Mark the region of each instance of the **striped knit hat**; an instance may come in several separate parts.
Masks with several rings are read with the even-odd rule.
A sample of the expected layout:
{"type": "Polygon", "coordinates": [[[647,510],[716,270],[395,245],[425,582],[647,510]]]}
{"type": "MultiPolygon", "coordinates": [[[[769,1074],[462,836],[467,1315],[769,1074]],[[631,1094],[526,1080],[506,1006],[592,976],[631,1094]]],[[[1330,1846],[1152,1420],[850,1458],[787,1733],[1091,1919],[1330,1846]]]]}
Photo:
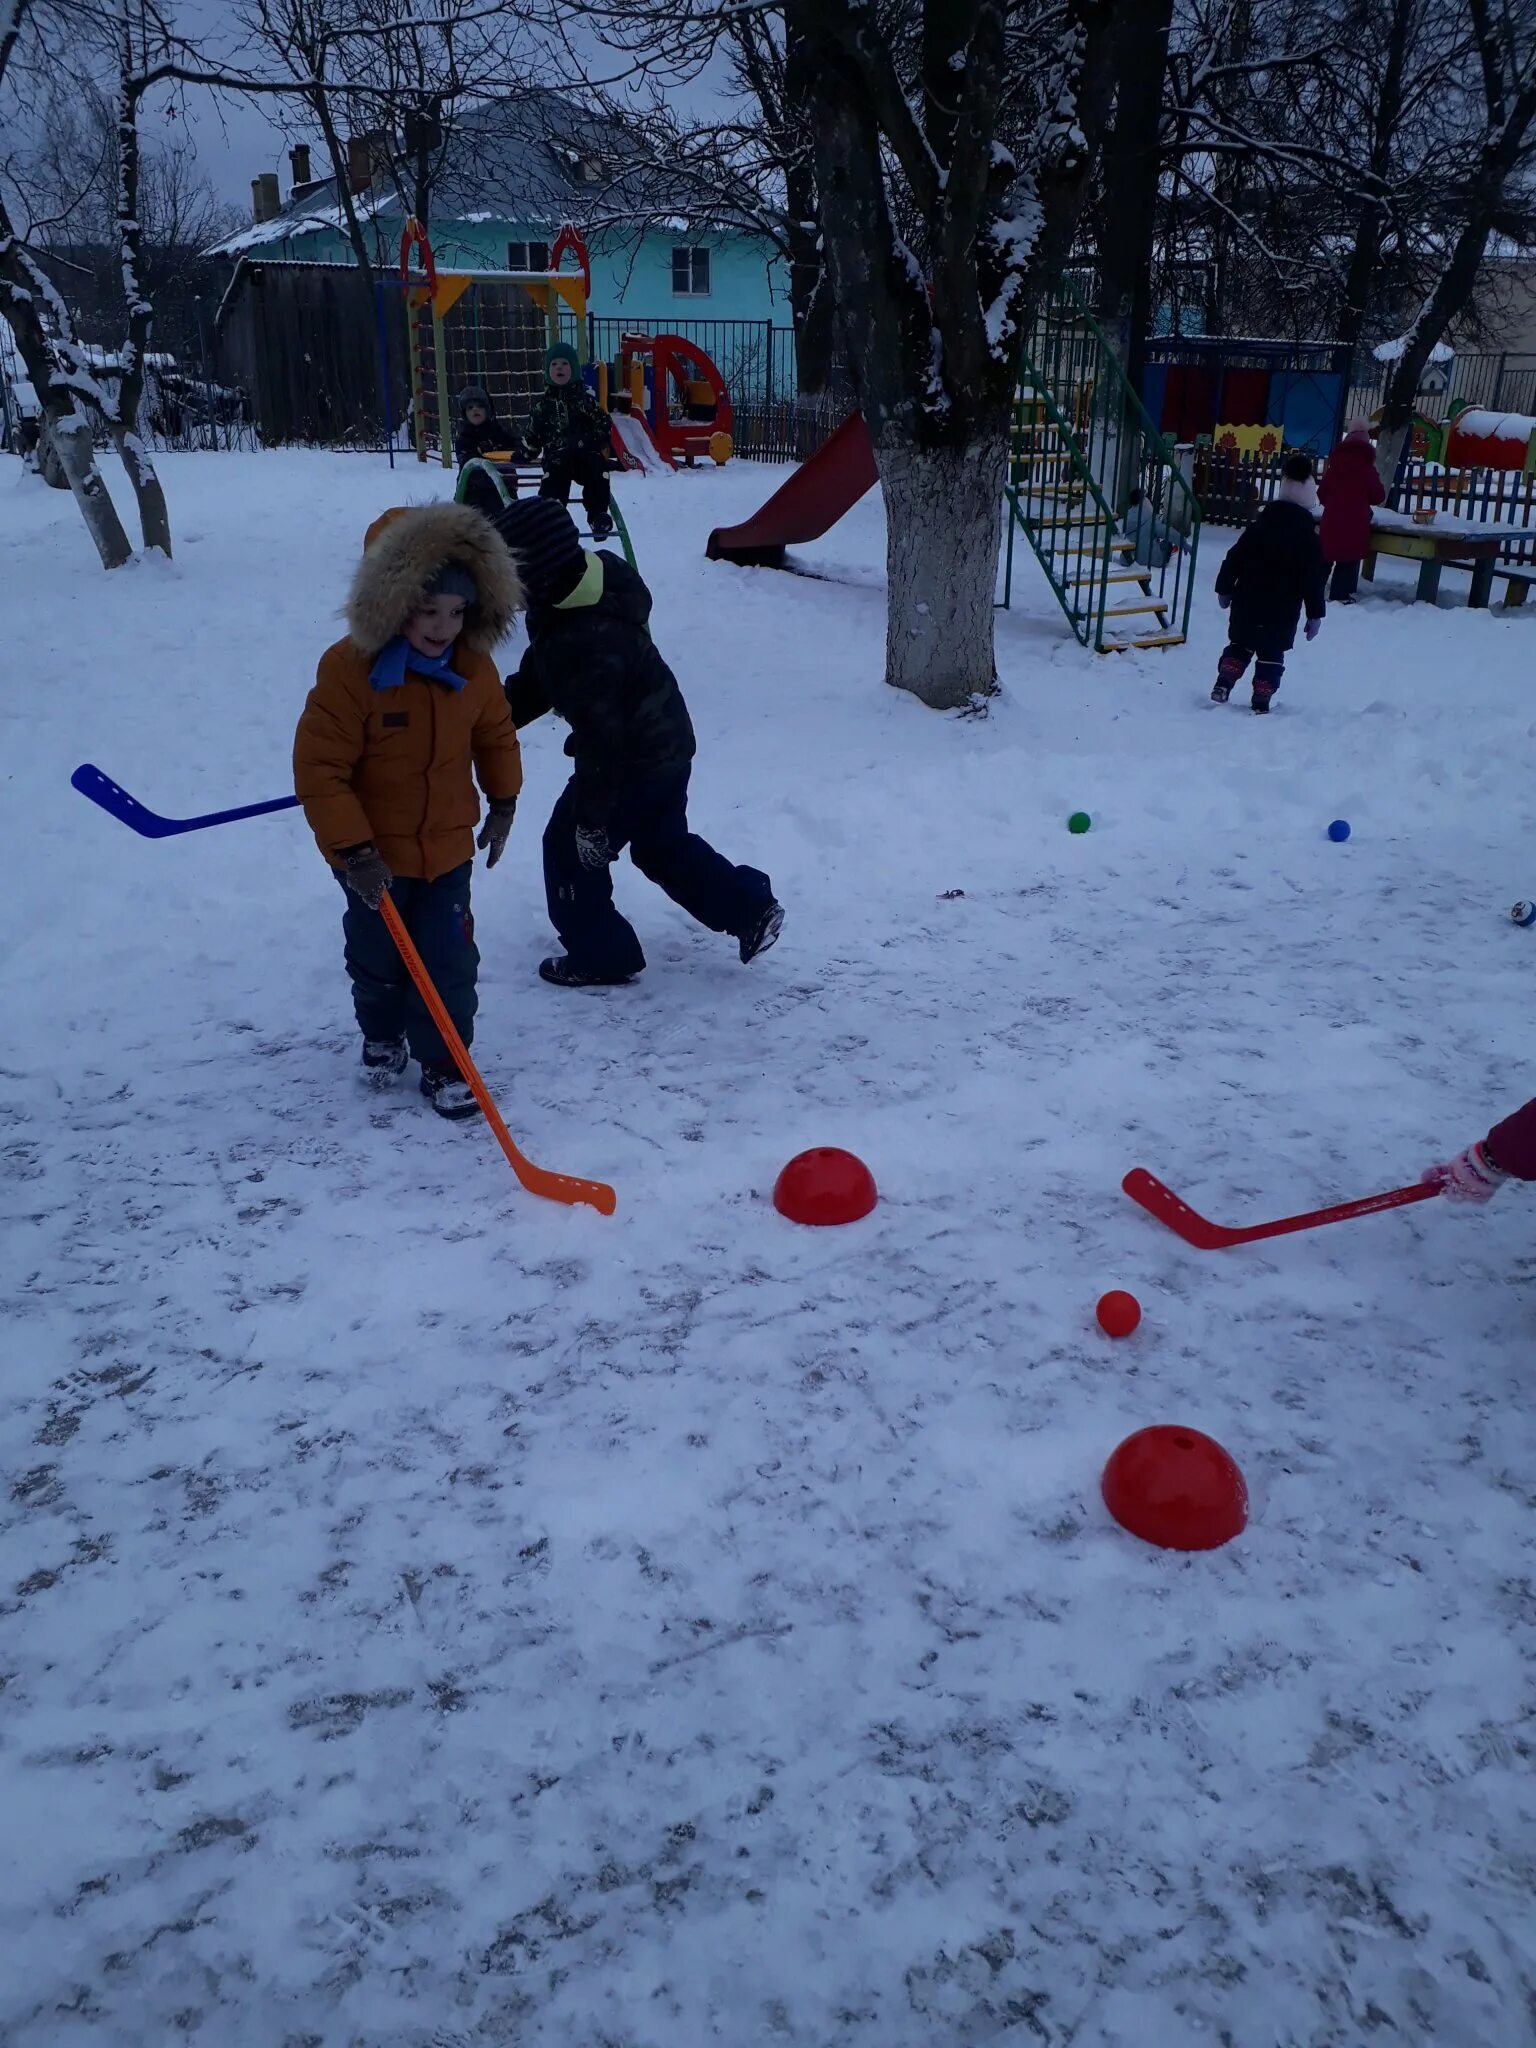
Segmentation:
{"type": "Polygon", "coordinates": [[[557,604],[574,590],[585,570],[585,556],[575,524],[565,506],[552,499],[537,497],[515,501],[501,509],[492,520],[509,550],[516,556],[530,608],[557,604]]]}

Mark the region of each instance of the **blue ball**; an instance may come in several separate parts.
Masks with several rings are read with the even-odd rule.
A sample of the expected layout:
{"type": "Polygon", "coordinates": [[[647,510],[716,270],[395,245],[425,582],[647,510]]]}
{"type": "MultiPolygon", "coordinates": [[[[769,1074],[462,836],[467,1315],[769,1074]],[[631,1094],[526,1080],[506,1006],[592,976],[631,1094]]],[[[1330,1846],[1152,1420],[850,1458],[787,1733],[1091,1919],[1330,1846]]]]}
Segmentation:
{"type": "Polygon", "coordinates": [[[1337,843],[1345,841],[1350,837],[1351,827],[1347,821],[1337,818],[1328,825],[1328,836],[1330,840],[1337,843]]]}

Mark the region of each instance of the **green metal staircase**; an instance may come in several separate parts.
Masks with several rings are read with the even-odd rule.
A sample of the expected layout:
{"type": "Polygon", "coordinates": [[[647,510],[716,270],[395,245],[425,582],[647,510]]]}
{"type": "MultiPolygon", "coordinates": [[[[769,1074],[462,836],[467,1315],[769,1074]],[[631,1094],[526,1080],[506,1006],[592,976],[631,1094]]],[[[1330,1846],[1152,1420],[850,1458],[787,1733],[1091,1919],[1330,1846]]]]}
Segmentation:
{"type": "Polygon", "coordinates": [[[1199,503],[1100,328],[1069,278],[1065,276],[1038,309],[1024,345],[1007,486],[1007,536],[1002,604],[1011,604],[1016,532],[1027,538],[1081,644],[1103,652],[1178,645],[1186,638],[1200,523],[1199,503]],[[1134,489],[1142,492],[1154,541],[1166,544],[1169,559],[1135,560],[1121,525],[1134,489]]]}

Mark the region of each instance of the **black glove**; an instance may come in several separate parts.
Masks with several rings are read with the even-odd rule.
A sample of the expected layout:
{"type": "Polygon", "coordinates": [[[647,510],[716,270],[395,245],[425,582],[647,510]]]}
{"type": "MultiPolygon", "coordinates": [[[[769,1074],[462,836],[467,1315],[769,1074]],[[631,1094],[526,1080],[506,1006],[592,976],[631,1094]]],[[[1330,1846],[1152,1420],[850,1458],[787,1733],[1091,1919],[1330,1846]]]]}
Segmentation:
{"type": "Polygon", "coordinates": [[[372,910],[377,911],[393,879],[392,873],[372,842],[341,850],[346,885],[372,910]]]}
{"type": "Polygon", "coordinates": [[[490,801],[486,818],[476,842],[477,848],[488,853],[487,870],[494,868],[503,853],[513,824],[517,801],[515,797],[490,801]]]}
{"type": "Polygon", "coordinates": [[[602,826],[595,827],[578,824],[575,829],[575,839],[578,856],[582,867],[588,870],[595,871],[607,866],[612,862],[613,856],[606,828],[602,826]]]}

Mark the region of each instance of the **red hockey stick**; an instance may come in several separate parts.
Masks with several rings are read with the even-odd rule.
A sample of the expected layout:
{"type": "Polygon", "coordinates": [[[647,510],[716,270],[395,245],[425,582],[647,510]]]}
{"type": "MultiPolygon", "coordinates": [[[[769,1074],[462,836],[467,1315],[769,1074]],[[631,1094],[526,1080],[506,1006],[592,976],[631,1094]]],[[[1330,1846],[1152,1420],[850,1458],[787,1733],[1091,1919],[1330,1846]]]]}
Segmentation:
{"type": "Polygon", "coordinates": [[[1223,1249],[1346,1220],[1432,1198],[1442,1192],[1437,1186],[1423,1182],[1374,1196],[1243,1229],[1230,1228],[1207,1221],[1151,1173],[1139,1168],[1129,1171],[1122,1184],[1125,1193],[1184,1240],[1202,1250],[1223,1249]]]}

